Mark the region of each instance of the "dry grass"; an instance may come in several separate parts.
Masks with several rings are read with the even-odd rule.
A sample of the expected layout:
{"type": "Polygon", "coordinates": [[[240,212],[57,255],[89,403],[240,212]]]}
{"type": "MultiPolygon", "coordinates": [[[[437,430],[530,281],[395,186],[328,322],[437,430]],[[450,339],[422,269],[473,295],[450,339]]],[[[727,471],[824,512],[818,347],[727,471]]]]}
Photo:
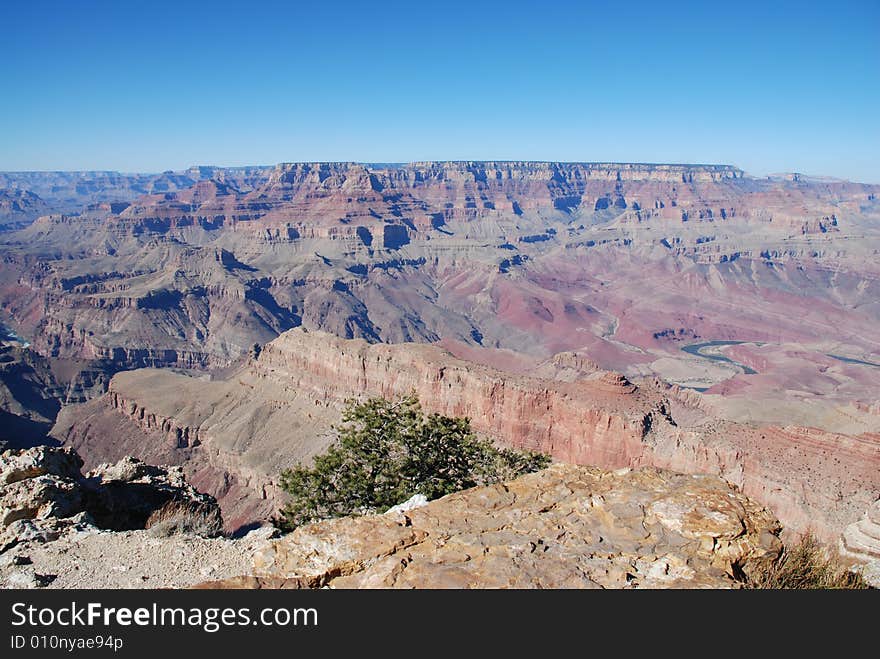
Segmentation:
{"type": "Polygon", "coordinates": [[[871,588],[862,576],[849,570],[836,552],[829,551],[818,542],[814,536],[807,534],[796,544],[785,549],[778,561],[761,569],[751,577],[747,587],[758,589],[866,589],[871,588]]]}
{"type": "Polygon", "coordinates": [[[172,500],[151,514],[144,527],[157,537],[168,537],[175,534],[186,533],[207,537],[215,537],[221,535],[223,529],[222,518],[218,508],[191,501],[176,501],[172,500]]]}

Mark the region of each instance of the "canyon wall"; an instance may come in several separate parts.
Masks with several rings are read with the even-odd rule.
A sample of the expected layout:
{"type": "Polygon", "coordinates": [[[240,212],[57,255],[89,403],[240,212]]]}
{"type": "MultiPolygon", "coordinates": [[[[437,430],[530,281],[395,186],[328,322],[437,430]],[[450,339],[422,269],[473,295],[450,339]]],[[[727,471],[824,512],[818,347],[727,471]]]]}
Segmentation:
{"type": "MultiPolygon", "coordinates": [[[[74,213],[49,215],[0,241],[0,308],[14,327],[45,355],[114,360],[125,366],[222,367],[294,326],[326,330],[343,337],[389,342],[455,340],[546,356],[593,345],[597,361],[620,370],[639,354],[625,347],[676,349],[681,341],[663,332],[672,327],[703,336],[725,325],[743,339],[817,340],[825,330],[773,316],[773,328],[763,328],[769,309],[801,304],[791,297],[808,280],[817,313],[833,312],[860,329],[877,319],[863,301],[877,293],[877,187],[838,181],[757,179],[726,165],[691,165],[524,162],[439,162],[377,167],[356,163],[284,163],[271,168],[198,168],[136,183],[107,175],[93,184],[108,192],[121,186],[144,193],[119,202],[103,201],[74,213]],[[755,314],[735,319],[731,305],[755,309],[755,314]],[[684,313],[691,303],[700,303],[705,313],[684,313]],[[662,289],[641,294],[654,281],[662,289]],[[728,300],[711,301],[721,291],[728,300]]],[[[67,179],[20,175],[7,183],[63,188],[67,179]]],[[[869,355],[875,348],[857,339],[847,350],[869,355]]]]}
{"type": "Polygon", "coordinates": [[[544,451],[563,461],[577,463],[600,463],[610,466],[625,466],[639,453],[643,434],[656,422],[669,422],[662,402],[646,396],[619,374],[597,371],[592,377],[572,383],[559,383],[508,374],[464,362],[435,347],[411,344],[405,346],[370,344],[361,340],[345,340],[326,333],[292,330],[266,345],[243,377],[275,390],[306,392],[314,399],[338,404],[353,396],[379,396],[392,399],[415,393],[430,412],[470,418],[475,429],[514,446],[544,451]]]}
{"type": "Polygon", "coordinates": [[[277,485],[280,469],[309,459],[332,441],[331,427],[347,399],[374,396],[392,398],[416,393],[427,412],[470,417],[475,430],[503,444],[547,452],[559,461],[608,468],[655,466],[688,473],[717,473],[774,511],[790,531],[810,530],[831,541],[877,498],[880,486],[880,435],[841,436],[814,429],[764,427],[717,420],[700,409],[694,392],[680,396],[651,379],[634,384],[619,375],[582,364],[582,374],[573,381],[509,373],[458,359],[436,346],[369,344],[361,340],[345,340],[325,333],[291,330],[267,345],[248,365],[224,380],[206,381],[153,369],[116,374],[107,394],[87,411],[72,408],[63,415],[53,434],[76,447],[87,460],[112,460],[102,437],[113,422],[136,428],[140,438],[125,450],[147,452],[142,458],[157,460],[156,444],[177,463],[187,465],[188,477],[218,498],[222,506],[239,506],[231,517],[244,524],[249,513],[274,507],[282,500],[277,485]],[[226,472],[239,486],[232,498],[218,488],[218,475],[226,472]],[[243,495],[262,504],[232,502],[243,495]],[[689,409],[676,420],[673,410],[689,409]]]}
{"type": "Polygon", "coordinates": [[[47,213],[50,208],[39,196],[29,190],[3,189],[0,184],[0,231],[13,230],[23,228],[38,217],[47,213]]]}

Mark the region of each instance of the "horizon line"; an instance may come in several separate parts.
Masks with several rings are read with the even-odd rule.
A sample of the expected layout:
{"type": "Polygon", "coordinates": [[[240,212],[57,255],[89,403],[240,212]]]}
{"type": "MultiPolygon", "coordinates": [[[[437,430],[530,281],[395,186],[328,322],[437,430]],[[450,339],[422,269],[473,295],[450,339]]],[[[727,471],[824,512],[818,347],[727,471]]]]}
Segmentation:
{"type": "Polygon", "coordinates": [[[360,165],[370,167],[402,167],[429,164],[534,164],[590,165],[668,167],[709,168],[735,170],[745,177],[756,179],[770,179],[779,177],[798,176],[815,179],[871,185],[876,185],[880,182],[858,181],[837,176],[821,174],[810,174],[797,170],[773,172],[763,175],[753,174],[736,165],[728,163],[668,162],[591,160],[505,159],[424,159],[404,161],[332,160],[299,160],[281,161],[271,164],[246,164],[236,165],[194,164],[178,169],[150,170],[132,170],[94,168],[72,169],[1,169],[0,174],[112,174],[149,176],[184,173],[190,170],[204,168],[224,170],[253,168],[258,169],[269,169],[285,165],[360,165]]]}

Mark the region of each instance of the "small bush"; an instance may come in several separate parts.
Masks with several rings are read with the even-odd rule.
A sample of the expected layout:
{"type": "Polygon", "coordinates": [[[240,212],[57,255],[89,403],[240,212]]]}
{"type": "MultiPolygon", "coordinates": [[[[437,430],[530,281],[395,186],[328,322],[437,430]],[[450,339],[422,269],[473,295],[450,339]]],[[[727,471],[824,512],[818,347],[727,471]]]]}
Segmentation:
{"type": "Polygon", "coordinates": [[[362,403],[350,403],[344,413],[336,444],[315,458],[312,468],[300,466],[282,472],[281,486],[293,498],[282,510],[278,525],[287,530],[309,522],[335,517],[384,511],[416,494],[422,494],[430,500],[467,488],[505,480],[546,467],[550,458],[538,453],[495,448],[489,441],[478,439],[471,430],[469,419],[423,414],[417,398],[411,396],[394,402],[376,397],[362,403]]]}
{"type": "Polygon", "coordinates": [[[799,542],[791,547],[786,547],[779,560],[760,569],[757,574],[753,574],[748,586],[757,589],[866,589],[870,587],[862,576],[849,570],[841,561],[839,555],[825,549],[812,535],[808,534],[803,536],[799,542]]]}
{"type": "Polygon", "coordinates": [[[171,500],[152,513],[146,521],[145,528],[149,530],[151,534],[157,537],[169,537],[173,535],[186,533],[207,537],[215,537],[222,534],[223,526],[222,519],[219,509],[215,506],[209,506],[199,502],[171,500]]]}

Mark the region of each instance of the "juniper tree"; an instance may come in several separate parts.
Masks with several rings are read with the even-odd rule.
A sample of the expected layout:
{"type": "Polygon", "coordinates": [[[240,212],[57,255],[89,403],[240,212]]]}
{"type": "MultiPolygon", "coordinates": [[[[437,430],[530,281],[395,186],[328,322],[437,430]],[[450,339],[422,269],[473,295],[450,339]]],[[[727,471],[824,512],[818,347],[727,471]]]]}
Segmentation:
{"type": "Polygon", "coordinates": [[[281,512],[280,525],[289,529],[311,521],[354,514],[382,512],[416,494],[432,499],[473,486],[505,480],[547,466],[550,458],[538,453],[497,448],[472,432],[469,419],[449,417],[437,414],[424,415],[416,397],[410,396],[395,401],[376,397],[360,403],[351,401],[343,413],[341,426],[336,429],[338,441],[324,453],[315,457],[312,467],[298,466],[282,472],[281,486],[292,497],[281,512]]]}

